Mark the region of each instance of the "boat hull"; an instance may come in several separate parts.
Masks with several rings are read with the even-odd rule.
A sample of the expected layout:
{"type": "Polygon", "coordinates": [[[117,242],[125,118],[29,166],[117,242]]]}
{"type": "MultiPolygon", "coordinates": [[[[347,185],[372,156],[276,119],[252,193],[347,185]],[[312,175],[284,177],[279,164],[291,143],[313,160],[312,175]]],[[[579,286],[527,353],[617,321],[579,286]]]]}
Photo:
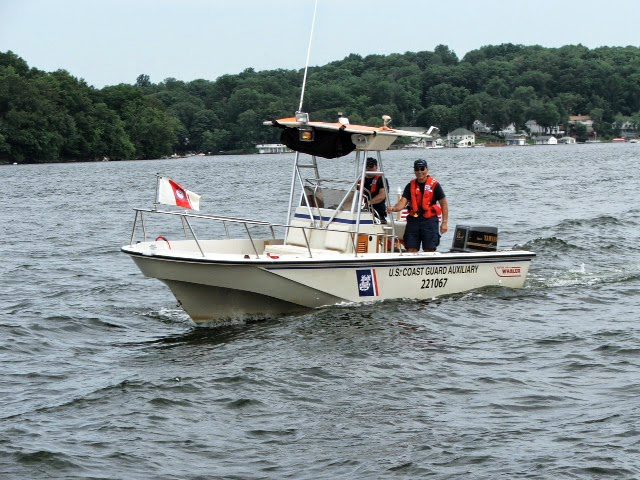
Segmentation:
{"type": "Polygon", "coordinates": [[[258,293],[228,288],[197,284],[172,280],[162,280],[169,288],[181,306],[195,323],[200,324],[214,323],[226,320],[240,320],[264,318],[305,311],[307,307],[258,293]]]}
{"type": "Polygon", "coordinates": [[[131,256],[145,276],[159,279],[167,285],[186,312],[196,323],[203,324],[238,318],[275,316],[345,302],[366,302],[404,298],[423,300],[488,286],[523,287],[534,253],[523,251],[480,253],[445,253],[355,255],[328,255],[321,258],[306,258],[302,255],[292,256],[246,258],[236,255],[208,255],[204,257],[172,256],[171,252],[144,252],[134,247],[123,247],[123,251],[131,256]]]}

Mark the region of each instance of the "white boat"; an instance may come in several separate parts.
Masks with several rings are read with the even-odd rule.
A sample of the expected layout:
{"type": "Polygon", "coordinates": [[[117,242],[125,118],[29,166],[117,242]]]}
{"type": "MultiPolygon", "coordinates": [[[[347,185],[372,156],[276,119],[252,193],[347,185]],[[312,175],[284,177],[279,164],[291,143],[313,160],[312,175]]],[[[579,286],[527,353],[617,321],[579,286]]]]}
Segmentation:
{"type": "Polygon", "coordinates": [[[280,144],[257,144],[255,147],[258,151],[259,154],[268,154],[289,153],[293,151],[286,146],[287,145],[280,144]]]}
{"type": "Polygon", "coordinates": [[[402,149],[409,149],[407,150],[418,149],[422,150],[431,149],[438,149],[445,148],[444,145],[439,145],[435,144],[431,145],[423,145],[413,144],[410,144],[403,146],[402,149]]]}
{"type": "MultiPolygon", "coordinates": [[[[389,128],[391,117],[383,116],[384,127],[353,126],[342,114],[337,123],[310,122],[308,114],[302,110],[311,44],[311,34],[299,107],[294,117],[264,123],[282,129],[281,143],[295,151],[286,222],[279,224],[220,215],[205,215],[157,209],[158,195],[153,209],[136,209],[130,244],[122,247],[146,276],[158,279],[167,285],[188,315],[198,324],[213,324],[229,319],[278,315],[342,303],[357,303],[406,298],[420,300],[489,286],[522,287],[535,253],[521,250],[497,250],[497,230],[492,227],[456,227],[453,248],[447,252],[407,253],[402,242],[406,223],[390,216],[388,224],[380,220],[366,200],[365,188],[358,188],[367,174],[365,160],[370,154],[377,157],[379,170],[374,174],[384,176],[382,154],[399,136],[432,139],[433,127],[423,134],[389,128]],[[343,157],[356,150],[353,173],[351,179],[321,178],[316,157],[333,158],[343,157]],[[161,235],[150,241],[146,220],[149,216],[179,219],[186,239],[171,242],[161,235]],[[190,221],[197,219],[222,224],[227,238],[199,240],[190,221]],[[231,238],[229,225],[240,226],[247,234],[242,238],[231,238]],[[270,238],[259,238],[250,231],[255,227],[270,230],[270,238]],[[144,238],[137,241],[140,229],[144,238]]],[[[184,190],[174,190],[176,205],[190,206],[192,193],[184,190]]],[[[316,0],[312,26],[318,4],[316,0]]]]}
{"type": "Polygon", "coordinates": [[[406,223],[389,217],[389,224],[382,223],[366,203],[366,192],[358,187],[367,173],[365,159],[373,154],[377,157],[380,171],[375,173],[384,176],[382,153],[400,136],[416,136],[415,132],[406,132],[386,127],[369,127],[336,123],[309,122],[307,114],[299,113],[295,117],[264,123],[282,128],[282,142],[296,151],[290,190],[288,216],[283,224],[218,215],[208,215],[153,208],[136,210],[130,243],[122,247],[146,276],[158,279],[167,285],[188,315],[198,324],[213,324],[230,318],[265,317],[344,303],[357,303],[396,299],[423,300],[489,286],[519,288],[524,284],[534,252],[519,250],[497,250],[497,231],[490,228],[459,227],[455,230],[453,251],[407,253],[401,245],[406,223]],[[335,158],[347,154],[356,151],[351,178],[345,183],[320,177],[316,157],[335,158]],[[176,241],[150,235],[148,217],[158,216],[181,222],[186,239],[176,241]],[[226,238],[202,240],[196,236],[192,223],[195,219],[218,223],[226,227],[226,238]],[[247,232],[243,238],[232,238],[227,227],[233,224],[247,232]],[[256,226],[271,232],[268,238],[257,238],[252,231],[256,226]]]}

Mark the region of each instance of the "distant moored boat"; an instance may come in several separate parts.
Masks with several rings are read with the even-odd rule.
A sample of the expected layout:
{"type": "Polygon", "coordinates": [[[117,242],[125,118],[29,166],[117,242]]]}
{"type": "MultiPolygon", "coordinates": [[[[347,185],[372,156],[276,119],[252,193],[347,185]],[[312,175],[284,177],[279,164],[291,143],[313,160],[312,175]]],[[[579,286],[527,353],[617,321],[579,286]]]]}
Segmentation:
{"type": "Polygon", "coordinates": [[[289,153],[293,151],[284,144],[260,144],[255,146],[259,154],[270,154],[285,153],[289,153]]]}

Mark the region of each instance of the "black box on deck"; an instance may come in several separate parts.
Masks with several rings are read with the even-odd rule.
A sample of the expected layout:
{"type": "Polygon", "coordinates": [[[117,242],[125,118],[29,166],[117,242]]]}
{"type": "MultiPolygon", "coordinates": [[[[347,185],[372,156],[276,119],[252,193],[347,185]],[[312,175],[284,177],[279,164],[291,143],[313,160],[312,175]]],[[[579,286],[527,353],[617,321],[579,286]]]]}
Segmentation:
{"type": "Polygon", "coordinates": [[[496,227],[484,226],[456,225],[453,242],[451,250],[453,252],[486,251],[497,251],[498,230],[496,227]]]}

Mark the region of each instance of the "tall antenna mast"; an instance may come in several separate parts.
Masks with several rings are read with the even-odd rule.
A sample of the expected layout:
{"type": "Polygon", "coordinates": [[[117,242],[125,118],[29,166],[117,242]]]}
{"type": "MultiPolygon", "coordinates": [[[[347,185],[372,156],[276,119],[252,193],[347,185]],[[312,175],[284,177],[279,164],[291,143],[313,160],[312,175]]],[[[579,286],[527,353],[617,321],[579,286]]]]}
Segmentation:
{"type": "Polygon", "coordinates": [[[318,0],[315,0],[315,4],[313,17],[308,48],[305,68],[302,87],[300,102],[297,112],[302,112],[303,101],[304,97],[308,69],[312,42],[314,28],[318,3],[318,0]]]}

